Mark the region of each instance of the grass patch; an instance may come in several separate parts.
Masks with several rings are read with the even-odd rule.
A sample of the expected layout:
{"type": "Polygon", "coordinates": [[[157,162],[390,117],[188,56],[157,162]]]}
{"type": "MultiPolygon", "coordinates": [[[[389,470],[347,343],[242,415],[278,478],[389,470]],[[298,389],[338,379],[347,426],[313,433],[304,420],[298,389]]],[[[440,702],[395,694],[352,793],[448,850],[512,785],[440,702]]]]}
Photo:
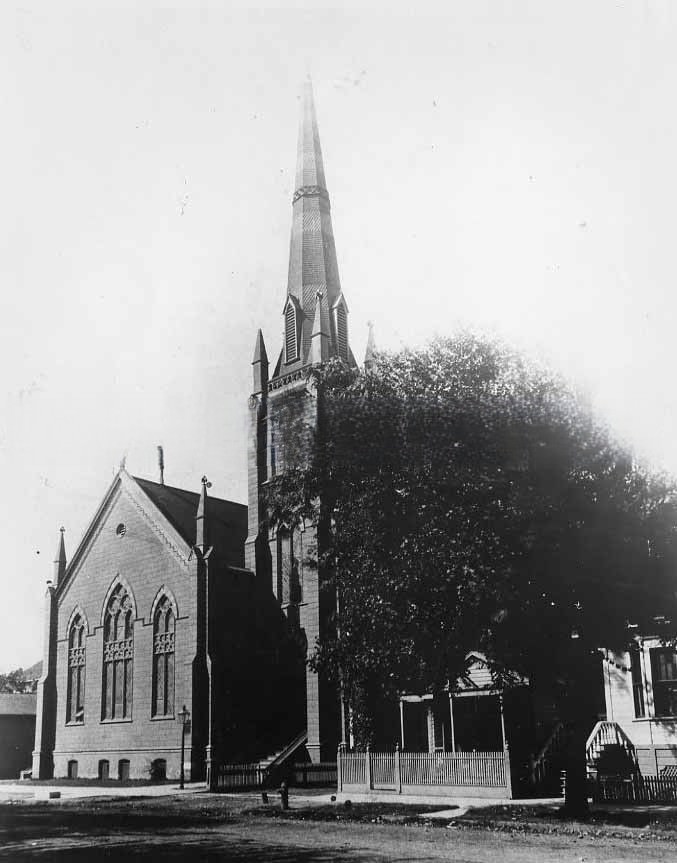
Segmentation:
{"type": "Polygon", "coordinates": [[[454,817],[452,812],[447,819],[431,818],[429,814],[454,807],[384,803],[354,803],[348,806],[342,803],[321,806],[300,806],[284,811],[274,804],[248,809],[242,814],[273,819],[327,822],[350,822],[368,824],[392,824],[416,827],[461,830],[480,830],[513,834],[541,834],[596,838],[618,838],[638,840],[677,840],[677,809],[638,808],[619,811],[593,810],[587,818],[578,820],[570,818],[559,806],[495,806],[471,809],[454,817]]]}

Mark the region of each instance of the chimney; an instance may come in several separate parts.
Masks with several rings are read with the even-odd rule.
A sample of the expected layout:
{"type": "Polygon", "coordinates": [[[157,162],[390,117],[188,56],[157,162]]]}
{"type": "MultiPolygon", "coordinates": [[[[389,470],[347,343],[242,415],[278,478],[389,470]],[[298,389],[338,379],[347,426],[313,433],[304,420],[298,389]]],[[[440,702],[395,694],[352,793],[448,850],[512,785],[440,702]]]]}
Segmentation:
{"type": "Polygon", "coordinates": [[[158,460],[159,473],[160,479],[160,484],[164,485],[164,456],[162,444],[157,446],[158,460]]]}

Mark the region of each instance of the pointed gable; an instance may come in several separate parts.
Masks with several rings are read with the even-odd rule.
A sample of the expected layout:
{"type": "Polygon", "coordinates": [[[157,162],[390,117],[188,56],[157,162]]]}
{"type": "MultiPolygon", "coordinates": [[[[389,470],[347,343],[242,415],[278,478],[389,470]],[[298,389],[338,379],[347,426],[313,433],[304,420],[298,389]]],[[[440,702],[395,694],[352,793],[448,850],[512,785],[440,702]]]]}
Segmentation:
{"type": "MultiPolygon", "coordinates": [[[[188,563],[195,543],[196,515],[199,498],[197,493],[130,476],[123,467],[112,482],[70,561],[58,586],[58,592],[62,595],[87,556],[96,539],[104,528],[121,539],[127,532],[128,526],[124,520],[114,525],[117,511],[123,506],[150,527],[153,533],[185,567],[188,563]]],[[[213,521],[212,541],[221,560],[228,565],[243,566],[243,544],[246,536],[247,514],[246,506],[217,498],[210,498],[210,517],[213,521]]]]}

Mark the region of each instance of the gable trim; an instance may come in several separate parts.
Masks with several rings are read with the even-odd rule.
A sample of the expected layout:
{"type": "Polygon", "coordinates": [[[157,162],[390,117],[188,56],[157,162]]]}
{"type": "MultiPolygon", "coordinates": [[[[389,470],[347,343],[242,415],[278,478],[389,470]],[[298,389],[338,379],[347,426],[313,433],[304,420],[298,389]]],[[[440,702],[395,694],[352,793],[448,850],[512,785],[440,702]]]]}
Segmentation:
{"type": "Polygon", "coordinates": [[[126,470],[122,467],[114,478],[67,566],[63,577],[57,586],[56,591],[59,602],[63,601],[73,580],[81,568],[88,555],[91,548],[101,532],[106,517],[118,499],[123,490],[128,494],[131,501],[151,528],[184,567],[188,570],[191,549],[178,532],[126,470]]]}

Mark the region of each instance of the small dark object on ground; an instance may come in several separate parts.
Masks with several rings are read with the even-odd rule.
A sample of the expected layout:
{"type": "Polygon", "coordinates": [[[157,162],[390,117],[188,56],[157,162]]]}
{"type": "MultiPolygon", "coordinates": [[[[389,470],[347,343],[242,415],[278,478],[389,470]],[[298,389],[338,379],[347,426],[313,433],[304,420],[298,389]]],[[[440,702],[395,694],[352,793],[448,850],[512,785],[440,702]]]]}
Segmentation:
{"type": "Polygon", "coordinates": [[[265,791],[261,793],[262,803],[266,805],[268,804],[268,795],[265,791]]]}
{"type": "Polygon", "coordinates": [[[289,809],[289,794],[287,782],[283,781],[280,786],[279,790],[280,796],[280,805],[282,810],[285,811],[289,809]]]}
{"type": "Polygon", "coordinates": [[[345,808],[348,809],[352,807],[352,802],[350,799],[346,799],[344,803],[345,808]]]}

